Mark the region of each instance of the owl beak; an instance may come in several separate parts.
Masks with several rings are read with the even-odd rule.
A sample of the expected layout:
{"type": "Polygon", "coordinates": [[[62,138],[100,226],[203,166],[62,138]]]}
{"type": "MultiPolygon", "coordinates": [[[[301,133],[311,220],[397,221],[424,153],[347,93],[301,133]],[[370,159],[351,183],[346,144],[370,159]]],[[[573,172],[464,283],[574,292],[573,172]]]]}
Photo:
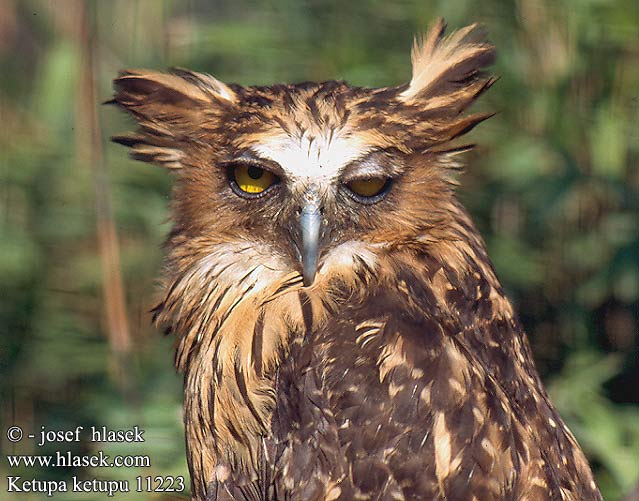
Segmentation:
{"type": "Polygon", "coordinates": [[[304,285],[308,286],[313,283],[317,269],[318,260],[319,244],[322,216],[319,204],[314,201],[309,201],[302,209],[300,216],[300,221],[302,241],[302,262],[304,285]]]}

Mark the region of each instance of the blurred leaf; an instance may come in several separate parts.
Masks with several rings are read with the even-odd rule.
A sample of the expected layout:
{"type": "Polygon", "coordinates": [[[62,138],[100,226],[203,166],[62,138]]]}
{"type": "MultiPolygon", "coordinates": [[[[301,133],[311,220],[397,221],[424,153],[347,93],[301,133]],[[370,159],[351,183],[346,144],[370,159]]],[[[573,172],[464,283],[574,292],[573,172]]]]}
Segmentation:
{"type": "Polygon", "coordinates": [[[631,406],[617,407],[604,397],[603,384],[617,374],[621,368],[621,360],[619,356],[609,355],[604,357],[599,353],[583,351],[574,353],[568,360],[561,373],[550,382],[548,389],[553,401],[587,453],[601,463],[618,486],[621,492],[628,490],[639,480],[639,409],[631,406]]]}

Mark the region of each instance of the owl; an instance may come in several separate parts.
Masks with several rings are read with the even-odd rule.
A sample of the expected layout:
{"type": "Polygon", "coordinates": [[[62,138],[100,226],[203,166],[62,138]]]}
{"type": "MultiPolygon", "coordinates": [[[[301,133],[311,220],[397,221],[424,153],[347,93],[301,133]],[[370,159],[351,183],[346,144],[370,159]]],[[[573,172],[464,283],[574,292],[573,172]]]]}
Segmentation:
{"type": "Polygon", "coordinates": [[[527,338],[487,256],[485,245],[455,193],[460,154],[472,147],[456,140],[490,115],[465,111],[495,80],[483,71],[494,60],[495,50],[475,24],[447,35],[441,19],[413,46],[411,82],[390,88],[361,88],[339,81],[246,87],[222,82],[208,75],[177,68],[168,74],[144,70],[125,70],[114,80],[114,103],[133,116],[140,129],[113,139],[130,148],[133,158],[168,168],[176,174],[171,206],[173,226],[169,236],[161,299],[154,310],[155,322],[176,337],[175,365],[184,374],[184,421],[193,500],[593,500],[602,499],[583,453],[551,403],[537,373],[527,338]]]}

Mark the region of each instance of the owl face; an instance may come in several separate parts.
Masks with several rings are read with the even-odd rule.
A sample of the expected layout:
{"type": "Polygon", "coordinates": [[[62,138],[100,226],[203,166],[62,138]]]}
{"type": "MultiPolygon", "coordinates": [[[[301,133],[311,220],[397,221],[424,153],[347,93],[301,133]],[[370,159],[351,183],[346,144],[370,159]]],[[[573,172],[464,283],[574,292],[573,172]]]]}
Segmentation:
{"type": "MultiPolygon", "coordinates": [[[[319,86],[310,92],[291,88],[286,98],[297,104],[287,112],[267,117],[259,110],[251,120],[260,124],[260,128],[247,133],[235,132],[231,147],[204,168],[213,178],[213,192],[221,195],[226,207],[209,208],[218,213],[230,213],[234,215],[225,231],[236,232],[241,229],[243,234],[235,236],[251,240],[258,237],[276,252],[289,260],[291,268],[301,272],[306,285],[312,284],[316,272],[330,252],[344,243],[372,239],[383,225],[384,215],[397,209],[396,189],[404,166],[403,154],[373,142],[352,125],[345,106],[335,106],[342,96],[353,90],[345,86],[339,88],[340,94],[323,94],[318,103],[314,95],[323,88],[319,86]],[[322,106],[330,106],[333,117],[323,120],[312,113],[322,106]]],[[[207,202],[188,197],[193,203],[202,204],[207,202]]],[[[238,119],[238,129],[249,126],[238,119]]],[[[278,110],[286,109],[282,104],[272,106],[278,110]]],[[[220,233],[220,225],[209,229],[220,233]]]]}
{"type": "Polygon", "coordinates": [[[301,272],[305,285],[311,285],[316,274],[330,258],[332,251],[342,252],[347,246],[406,245],[427,226],[436,224],[439,215],[436,209],[450,195],[450,178],[437,156],[420,154],[403,144],[377,133],[374,127],[389,110],[389,90],[383,107],[372,110],[376,92],[330,82],[325,84],[283,87],[265,97],[261,88],[234,88],[235,99],[224,117],[212,122],[206,139],[189,150],[180,171],[176,208],[176,219],[187,221],[193,236],[206,235],[224,240],[258,241],[289,262],[290,269],[301,272]]]}
{"type": "Polygon", "coordinates": [[[374,89],[355,88],[342,82],[309,83],[266,87],[244,87],[224,84],[210,76],[178,69],[171,75],[142,71],[125,71],[115,80],[116,94],[114,101],[132,113],[141,125],[140,133],[114,139],[133,148],[133,157],[176,169],[178,176],[173,201],[174,232],[185,240],[196,239],[209,245],[242,242],[260,245],[303,276],[305,286],[311,286],[317,273],[322,273],[333,255],[365,247],[370,251],[422,244],[425,232],[445,231],[453,202],[455,154],[468,148],[451,146],[451,142],[488,116],[484,115],[463,116],[462,111],[493,82],[479,70],[495,56],[491,45],[477,43],[470,29],[455,34],[456,39],[443,39],[443,24],[441,32],[435,31],[436,40],[416,46],[413,55],[413,80],[403,86],[374,89]]]}

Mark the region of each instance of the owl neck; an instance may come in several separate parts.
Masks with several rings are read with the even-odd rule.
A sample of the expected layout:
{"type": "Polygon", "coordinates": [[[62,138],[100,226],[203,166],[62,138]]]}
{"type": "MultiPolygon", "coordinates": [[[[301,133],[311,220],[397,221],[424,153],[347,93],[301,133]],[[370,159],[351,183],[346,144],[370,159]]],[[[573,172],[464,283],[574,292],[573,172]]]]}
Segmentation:
{"type": "MultiPolygon", "coordinates": [[[[458,290],[467,275],[481,276],[487,285],[483,293],[489,295],[500,315],[513,314],[488,262],[481,241],[449,239],[433,244],[417,240],[405,247],[392,249],[361,244],[349,244],[331,254],[311,287],[303,287],[299,273],[291,271],[285,260],[274,255],[271,250],[246,244],[218,245],[208,252],[192,253],[190,262],[179,261],[162,302],[156,309],[156,322],[179,334],[176,352],[176,367],[184,373],[184,418],[186,430],[188,457],[194,493],[204,495],[207,486],[213,479],[223,480],[229,469],[250,471],[256,465],[276,402],[275,374],[293,342],[305,342],[311,333],[320,329],[330,315],[346,306],[362,304],[374,290],[406,291],[406,277],[431,291],[434,304],[428,307],[445,322],[458,316],[451,302],[451,291],[458,290]],[[411,270],[410,275],[402,276],[402,270],[411,270]]],[[[474,292],[466,290],[458,300],[467,301],[474,292]]]]}

